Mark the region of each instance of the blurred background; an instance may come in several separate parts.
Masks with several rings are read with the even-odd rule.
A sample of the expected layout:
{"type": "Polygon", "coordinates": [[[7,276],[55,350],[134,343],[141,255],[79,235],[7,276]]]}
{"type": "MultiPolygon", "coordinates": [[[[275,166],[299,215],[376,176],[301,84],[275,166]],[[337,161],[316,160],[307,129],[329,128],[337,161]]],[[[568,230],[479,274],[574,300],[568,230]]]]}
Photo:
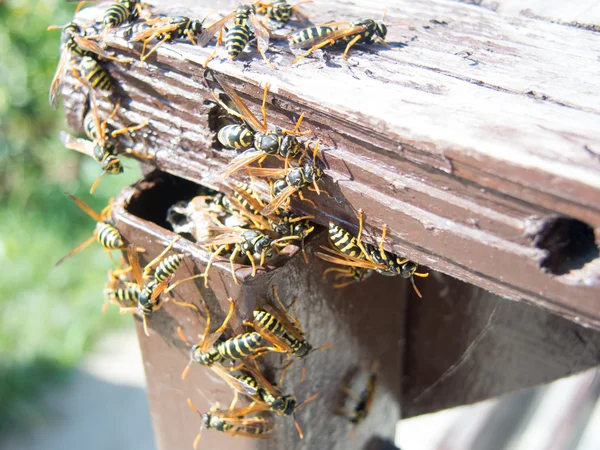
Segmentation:
{"type": "Polygon", "coordinates": [[[28,427],[46,417],[39,401],[40,394],[50,387],[57,387],[73,378],[75,368],[100,335],[121,327],[132,329],[131,317],[120,317],[116,308],[110,308],[107,314],[102,314],[102,288],[111,262],[96,243],[58,267],[54,267],[57,260],[91,235],[95,222],[80,210],[64,193],[73,193],[99,211],[122,187],[139,178],[137,165],[132,163],[123,175],[103,178],[94,196],[89,196],[89,188],[99,173],[98,165],[92,159],[64,149],[58,137],[59,130],[66,129],[63,110],[52,111],[48,102],[48,89],[58,61],[60,30],[45,31],[50,24],[62,25],[70,21],[77,4],[58,0],[23,1],[23,0],[0,1],[0,155],[0,288],[0,432],[28,427]]]}
{"type": "MultiPolygon", "coordinates": [[[[102,314],[102,288],[111,262],[96,243],[58,267],[54,266],[57,260],[91,235],[96,224],[63,193],[74,193],[99,212],[122,187],[135,181],[140,174],[133,162],[122,176],[104,178],[92,198],[87,191],[100,172],[96,161],[63,148],[57,134],[65,127],[63,110],[52,111],[48,103],[48,88],[59,58],[59,31],[46,31],[47,25],[68,23],[77,4],[58,0],[11,0],[0,3],[0,224],[0,447],[14,449],[62,449],[85,445],[87,449],[154,449],[144,385],[143,367],[130,317],[120,317],[115,307],[102,314]]],[[[592,371],[551,385],[471,406],[404,421],[399,427],[398,442],[404,449],[525,448],[594,449],[600,440],[600,407],[597,401],[600,390],[598,371],[592,371]],[[558,426],[567,422],[565,442],[544,442],[541,437],[549,425],[558,426]]]]}

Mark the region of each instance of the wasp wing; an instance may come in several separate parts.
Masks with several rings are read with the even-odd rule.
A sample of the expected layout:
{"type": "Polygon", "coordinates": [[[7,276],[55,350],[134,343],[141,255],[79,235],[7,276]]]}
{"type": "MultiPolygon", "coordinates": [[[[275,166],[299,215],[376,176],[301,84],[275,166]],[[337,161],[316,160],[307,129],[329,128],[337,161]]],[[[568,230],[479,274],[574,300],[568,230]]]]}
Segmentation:
{"type": "Polygon", "coordinates": [[[245,151],[234,158],[217,176],[223,179],[227,178],[237,171],[257,161],[266,155],[264,152],[252,148],[245,151]]]}
{"type": "Polygon", "coordinates": [[[133,42],[137,42],[143,40],[150,40],[154,38],[158,35],[164,33],[169,33],[177,29],[181,24],[167,23],[163,24],[155,25],[150,28],[136,33],[129,39],[133,42]]]}
{"type": "Polygon", "coordinates": [[[205,46],[219,30],[223,28],[227,22],[235,17],[235,10],[230,13],[208,27],[203,30],[198,40],[198,45],[205,46]]]}
{"type": "Polygon", "coordinates": [[[252,397],[256,396],[258,392],[256,388],[248,384],[243,381],[236,378],[227,370],[218,364],[216,363],[210,367],[232,388],[242,394],[252,397]]]}
{"type": "Polygon", "coordinates": [[[62,84],[63,79],[70,59],[70,52],[66,49],[61,50],[61,54],[58,65],[51,83],[49,93],[49,102],[52,108],[52,109],[56,109],[58,105],[58,101],[62,84]]]}
{"type": "Polygon", "coordinates": [[[261,177],[266,178],[273,178],[282,177],[286,175],[288,171],[283,168],[266,168],[254,167],[250,167],[246,169],[249,176],[261,177]]]}
{"type": "Polygon", "coordinates": [[[283,190],[277,197],[270,202],[268,206],[264,208],[261,212],[262,215],[268,216],[276,212],[287,200],[291,196],[299,190],[293,186],[289,186],[283,190]]]}
{"type": "Polygon", "coordinates": [[[80,209],[90,216],[93,219],[97,222],[101,222],[103,221],[103,217],[92,209],[92,208],[80,199],[77,197],[69,193],[65,194],[74,201],[80,209]]]}
{"type": "Polygon", "coordinates": [[[129,245],[127,249],[128,258],[130,267],[131,267],[134,278],[137,284],[141,288],[143,288],[144,284],[142,268],[139,259],[137,249],[133,245],[129,245]]]}
{"type": "Polygon", "coordinates": [[[78,151],[89,156],[93,157],[93,149],[94,145],[91,141],[74,137],[67,133],[61,130],[59,137],[65,148],[72,150],[78,151]]]}
{"type": "Polygon", "coordinates": [[[242,100],[234,89],[224,79],[224,78],[215,74],[214,76],[223,89],[227,95],[235,105],[240,113],[249,124],[256,130],[263,132],[267,132],[267,125],[258,120],[256,116],[252,113],[245,103],[242,100]]]}
{"type": "Polygon", "coordinates": [[[255,14],[251,14],[249,20],[254,30],[256,37],[258,45],[259,51],[263,52],[267,50],[269,46],[270,35],[270,31],[266,26],[255,14]]]}
{"type": "MultiPolygon", "coordinates": [[[[362,26],[353,26],[355,27],[344,28],[332,31],[332,32],[310,38],[294,44],[291,44],[290,47],[295,48],[307,48],[315,46],[320,44],[326,41],[330,40],[334,42],[340,39],[351,36],[357,34],[366,30],[366,27],[362,26]]],[[[295,34],[301,33],[305,30],[302,30],[295,34]]],[[[327,24],[326,26],[332,26],[327,24]]],[[[305,29],[309,30],[310,28],[305,29]]]]}

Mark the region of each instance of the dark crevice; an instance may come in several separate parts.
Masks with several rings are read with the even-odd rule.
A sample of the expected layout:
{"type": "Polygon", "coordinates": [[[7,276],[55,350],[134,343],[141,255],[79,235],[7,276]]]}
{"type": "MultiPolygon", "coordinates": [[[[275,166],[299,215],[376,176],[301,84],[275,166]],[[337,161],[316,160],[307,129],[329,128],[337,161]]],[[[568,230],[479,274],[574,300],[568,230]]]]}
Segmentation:
{"type": "Polygon", "coordinates": [[[555,275],[564,275],[581,268],[588,263],[600,256],[600,251],[595,241],[595,236],[593,228],[584,222],[568,217],[555,217],[546,221],[534,239],[535,246],[548,252],[541,262],[540,266],[545,271],[555,275]]]}
{"type": "Polygon", "coordinates": [[[144,182],[147,186],[142,195],[134,196],[131,200],[127,208],[128,212],[142,219],[149,221],[167,229],[172,229],[166,220],[167,214],[167,210],[174,204],[179,201],[188,201],[199,195],[206,195],[214,192],[202,186],[192,182],[169,174],[164,172],[156,171],[149,175],[144,182]]]}

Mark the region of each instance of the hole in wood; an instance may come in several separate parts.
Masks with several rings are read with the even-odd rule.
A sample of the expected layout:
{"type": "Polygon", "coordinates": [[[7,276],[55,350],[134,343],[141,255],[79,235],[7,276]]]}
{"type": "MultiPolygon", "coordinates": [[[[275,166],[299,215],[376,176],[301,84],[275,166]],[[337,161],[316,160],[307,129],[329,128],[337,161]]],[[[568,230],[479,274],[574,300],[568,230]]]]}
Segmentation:
{"type": "Polygon", "coordinates": [[[134,196],[127,207],[127,211],[136,216],[143,219],[154,223],[166,229],[171,229],[171,227],[167,222],[167,211],[173,204],[179,201],[191,200],[192,198],[205,192],[205,188],[190,181],[163,172],[155,171],[146,177],[143,183],[143,191],[141,195],[134,196]]]}
{"type": "Polygon", "coordinates": [[[534,243],[537,248],[548,250],[548,255],[541,261],[541,268],[554,275],[564,275],[581,268],[588,263],[600,256],[600,251],[595,241],[594,229],[582,221],[566,217],[556,217],[547,221],[535,238],[534,243]]]}

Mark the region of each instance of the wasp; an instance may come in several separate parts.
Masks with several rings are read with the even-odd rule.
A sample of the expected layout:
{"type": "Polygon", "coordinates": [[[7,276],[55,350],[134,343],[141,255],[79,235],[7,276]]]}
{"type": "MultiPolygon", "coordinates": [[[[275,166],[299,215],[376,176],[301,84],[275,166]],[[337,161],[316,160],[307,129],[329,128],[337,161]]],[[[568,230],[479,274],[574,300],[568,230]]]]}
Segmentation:
{"type": "MultiPolygon", "coordinates": [[[[329,228],[329,238],[334,248],[320,246],[329,253],[316,252],[317,256],[322,259],[340,265],[361,270],[339,270],[340,277],[347,273],[348,278],[356,278],[357,273],[361,276],[368,273],[367,271],[372,270],[387,276],[394,276],[399,275],[410,280],[413,287],[418,296],[422,297],[414,281],[415,276],[426,278],[430,274],[417,272],[418,264],[405,258],[401,258],[385,250],[383,246],[387,230],[386,224],[382,228],[382,235],[378,246],[363,243],[361,239],[363,227],[363,212],[359,209],[359,232],[357,238],[344,229],[330,221],[329,228]]],[[[339,287],[349,284],[344,282],[339,287]]]]}
{"type": "Polygon", "coordinates": [[[277,251],[280,246],[285,247],[290,240],[297,240],[298,236],[290,236],[274,239],[267,235],[255,229],[245,230],[241,229],[226,233],[204,244],[214,250],[210,257],[203,275],[205,278],[205,286],[208,287],[208,272],[215,258],[225,251],[230,251],[232,247],[233,249],[229,258],[232,276],[236,284],[239,284],[237,278],[235,271],[234,263],[238,255],[247,257],[252,267],[252,276],[256,277],[256,270],[255,255],[258,255],[260,266],[264,265],[265,259],[270,259],[273,255],[273,250],[277,251]]]}
{"type": "MultiPolygon", "coordinates": [[[[142,269],[139,260],[136,248],[130,245],[127,249],[129,264],[135,280],[140,292],[137,298],[137,305],[134,307],[121,307],[121,314],[130,313],[138,313],[142,318],[145,335],[149,336],[147,317],[162,307],[164,303],[160,298],[162,292],[167,293],[180,283],[195,278],[191,277],[179,281],[169,286],[169,284],[184,258],[184,255],[178,254],[166,256],[181,236],[176,236],[162,252],[142,269]],[[154,273],[150,276],[153,266],[156,266],[154,273]]],[[[197,307],[190,303],[178,301],[171,297],[170,298],[175,304],[191,308],[199,312],[197,307]]]]}
{"type": "Polygon", "coordinates": [[[314,219],[314,216],[296,216],[284,211],[276,211],[275,216],[276,218],[269,217],[268,222],[271,229],[280,236],[297,236],[301,241],[301,249],[305,262],[308,263],[308,258],[306,254],[304,246],[306,237],[315,230],[315,226],[310,221],[310,219],[314,219]]]}
{"type": "MultiPolygon", "coordinates": [[[[81,244],[76,247],[56,263],[56,266],[60,265],[68,258],[86,248],[96,239],[112,260],[110,251],[115,250],[122,250],[126,248],[125,243],[121,235],[112,222],[112,201],[104,208],[100,214],[95,211],[82,200],[71,194],[65,194],[74,201],[79,208],[97,222],[96,227],[92,236],[81,244]]],[[[138,247],[137,250],[144,252],[143,248],[138,247]]]]}
{"type": "MultiPolygon", "coordinates": [[[[49,102],[54,110],[58,105],[58,101],[62,84],[70,62],[72,58],[76,58],[79,62],[80,68],[84,78],[88,80],[92,87],[108,92],[112,92],[112,82],[107,72],[99,63],[96,58],[100,57],[113,60],[120,62],[131,62],[130,58],[118,58],[110,55],[96,42],[87,37],[78,24],[73,21],[63,27],[55,26],[50,26],[47,30],[62,29],[61,36],[60,59],[55,73],[50,86],[49,95],[49,102]]],[[[76,11],[77,12],[84,2],[81,2],[76,11]]]]}
{"type": "MultiPolygon", "coordinates": [[[[383,20],[375,20],[367,18],[353,21],[346,27],[337,29],[337,25],[344,23],[340,22],[304,29],[291,36],[290,41],[290,47],[293,49],[304,49],[309,48],[306,52],[297,57],[290,65],[294,65],[302,59],[309,55],[314,51],[329,45],[333,46],[338,43],[344,43],[346,46],[342,56],[343,60],[347,60],[347,55],[351,47],[358,43],[371,45],[378,42],[390,47],[385,40],[387,35],[388,27],[392,25],[386,25],[383,20]]],[[[394,25],[400,25],[400,23],[394,25]]]]}
{"type": "Polygon", "coordinates": [[[257,18],[255,5],[251,4],[241,4],[236,9],[208,27],[204,30],[198,40],[199,46],[205,46],[211,40],[214,35],[218,33],[217,43],[214,50],[204,63],[205,68],[208,63],[216,54],[217,48],[222,42],[222,31],[228,21],[234,20],[234,26],[227,30],[225,41],[225,46],[229,56],[232,60],[236,59],[246,46],[249,41],[256,38],[258,50],[265,61],[270,67],[276,68],[267,58],[265,53],[269,46],[270,33],[267,27],[257,18]]]}
{"type": "MultiPolygon", "coordinates": [[[[229,310],[223,322],[214,332],[210,333],[211,323],[211,316],[206,304],[202,304],[205,311],[206,323],[204,333],[198,344],[190,345],[179,326],[177,330],[179,336],[190,348],[190,359],[181,376],[182,380],[186,378],[192,363],[199,363],[211,368],[227,382],[234,390],[239,391],[251,397],[257,395],[257,390],[251,386],[246,386],[227,371],[222,364],[226,362],[233,362],[244,359],[255,354],[265,352],[271,349],[260,334],[256,332],[244,333],[225,340],[221,336],[233,314],[234,308],[234,302],[232,298],[228,298],[229,304],[229,310]]],[[[232,366],[229,370],[235,370],[239,366],[232,366]]]]}
{"type": "MultiPolygon", "coordinates": [[[[272,286],[273,294],[281,309],[281,312],[271,308],[267,311],[263,309],[253,311],[254,320],[251,322],[244,321],[244,324],[253,328],[268,342],[274,346],[267,351],[281,353],[286,353],[300,359],[304,358],[315,349],[306,341],[306,335],[303,331],[298,321],[288,313],[279,296],[276,287],[272,286]]],[[[327,344],[318,349],[324,349],[329,347],[333,344],[327,344]]],[[[261,355],[259,354],[254,354],[253,359],[261,355]]]]}
{"type": "MultiPolygon", "coordinates": [[[[113,174],[119,174],[123,172],[123,167],[117,156],[117,144],[114,139],[121,134],[135,131],[147,126],[148,122],[115,130],[107,135],[107,123],[115,116],[120,104],[118,101],[112,112],[106,120],[100,121],[99,114],[94,95],[90,92],[90,102],[91,108],[84,117],[83,126],[86,134],[90,140],[80,139],[76,138],[65,132],[60,132],[60,138],[64,146],[69,149],[78,151],[92,157],[101,164],[102,172],[94,182],[90,190],[90,194],[94,192],[100,180],[106,173],[113,174]]],[[[141,154],[128,147],[123,153],[134,155],[135,157],[147,159],[152,157],[150,156],[141,154]]]]}
{"type": "Polygon", "coordinates": [[[263,410],[255,405],[251,405],[235,409],[231,409],[224,411],[219,409],[216,405],[212,407],[209,412],[203,414],[197,409],[189,398],[187,400],[188,406],[200,416],[202,420],[202,424],[193,444],[193,448],[196,450],[201,437],[203,428],[217,430],[235,436],[240,436],[256,438],[264,438],[269,437],[275,426],[273,422],[263,417],[255,416],[249,417],[247,416],[263,410]]]}
{"type": "Polygon", "coordinates": [[[199,37],[203,30],[203,24],[207,17],[201,20],[193,19],[183,16],[171,17],[167,17],[158,19],[149,27],[133,34],[131,38],[132,42],[144,41],[143,49],[141,55],[141,61],[144,61],[162,45],[166,42],[172,41],[176,39],[188,39],[193,45],[197,44],[195,38],[199,37]],[[154,39],[158,39],[159,42],[146,54],[146,44],[154,39]]]}
{"type": "Polygon", "coordinates": [[[232,115],[241,119],[245,123],[228,125],[219,130],[218,139],[221,144],[228,148],[247,150],[234,158],[223,171],[217,175],[222,178],[227,178],[238,170],[255,162],[262,163],[267,156],[272,155],[277,156],[286,160],[286,168],[288,159],[295,159],[303,155],[303,149],[295,136],[306,133],[298,131],[304,117],[303,113],[299,118],[294,130],[284,130],[268,131],[268,127],[266,115],[266,106],[269,83],[265,85],[261,110],[262,114],[262,122],[254,115],[232,87],[221,77],[215,75],[215,77],[227,95],[239,111],[234,111],[222,102],[213,91],[213,95],[219,104],[232,115]]]}
{"type": "Polygon", "coordinates": [[[111,29],[119,27],[127,22],[131,23],[137,20],[142,14],[142,2],[138,0],[118,0],[108,6],[103,15],[103,21],[106,32],[111,29]]]}
{"type": "Polygon", "coordinates": [[[253,367],[247,367],[234,377],[245,385],[253,387],[257,392],[254,396],[250,396],[254,401],[262,403],[265,408],[279,415],[289,416],[293,416],[297,430],[301,439],[303,439],[304,435],[295,415],[296,412],[307,403],[317,398],[318,394],[314,394],[299,404],[294,395],[284,395],[272,384],[266,379],[260,371],[255,361],[252,361],[253,367]]]}
{"type": "Polygon", "coordinates": [[[375,396],[377,388],[377,375],[378,361],[373,361],[371,369],[367,381],[365,389],[358,394],[345,386],[344,391],[345,393],[356,402],[352,410],[341,408],[338,412],[347,418],[352,424],[357,425],[365,420],[372,406],[375,396]]]}
{"type": "Polygon", "coordinates": [[[275,180],[271,183],[271,193],[273,200],[260,213],[267,216],[272,214],[284,205],[293,194],[298,193],[301,200],[308,201],[302,194],[302,189],[306,188],[311,189],[311,184],[319,196],[321,192],[325,193],[327,192],[319,188],[317,181],[321,179],[323,175],[323,170],[316,163],[316,157],[319,147],[319,141],[317,141],[314,148],[312,160],[305,160],[300,166],[289,169],[284,169],[261,168],[251,167],[246,169],[249,176],[266,177],[282,177],[275,180]]]}
{"type": "Polygon", "coordinates": [[[111,270],[108,275],[108,280],[103,291],[105,302],[103,308],[103,312],[106,312],[109,303],[114,303],[121,307],[132,307],[137,305],[141,291],[137,283],[136,282],[132,282],[125,278],[123,278],[111,270]]]}
{"type": "Polygon", "coordinates": [[[270,3],[258,1],[256,5],[257,9],[257,12],[266,16],[271,22],[276,24],[279,28],[288,23],[291,19],[292,15],[295,15],[301,22],[305,22],[308,17],[297,7],[303,4],[312,2],[312,0],[303,0],[291,6],[286,0],[275,0],[270,3]]]}

